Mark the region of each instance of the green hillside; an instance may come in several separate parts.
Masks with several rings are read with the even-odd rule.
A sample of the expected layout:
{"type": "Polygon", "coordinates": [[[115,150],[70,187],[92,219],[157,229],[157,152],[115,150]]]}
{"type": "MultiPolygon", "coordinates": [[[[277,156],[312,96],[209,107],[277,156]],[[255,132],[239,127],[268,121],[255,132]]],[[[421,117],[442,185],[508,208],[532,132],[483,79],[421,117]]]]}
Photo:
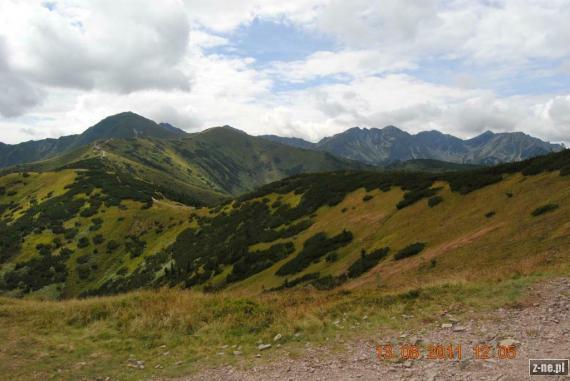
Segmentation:
{"type": "MultiPolygon", "coordinates": [[[[107,167],[92,166],[89,170],[65,169],[55,172],[11,173],[0,178],[1,288],[10,295],[45,294],[53,297],[117,293],[146,287],[179,286],[212,290],[225,288],[256,293],[272,289],[280,290],[309,284],[318,289],[373,286],[377,276],[386,287],[397,288],[439,279],[479,277],[498,277],[566,264],[569,239],[569,150],[523,162],[459,173],[433,174],[402,172],[338,172],[296,176],[262,187],[254,192],[212,208],[189,207],[172,201],[151,184],[119,171],[109,172],[107,167]]],[[[205,133],[205,139],[186,143],[184,147],[214,142],[217,134],[236,133],[227,129],[216,129],[205,133]]],[[[136,142],[154,147],[152,139],[136,142]]],[[[244,147],[251,142],[244,134],[244,147]]]]}
{"type": "Polygon", "coordinates": [[[55,171],[63,168],[72,169],[103,169],[130,176],[150,184],[169,199],[192,205],[211,205],[225,198],[238,195],[265,184],[290,176],[303,173],[370,168],[366,165],[336,158],[327,153],[305,150],[287,146],[250,136],[230,127],[218,127],[194,134],[190,134],[168,139],[145,137],[125,139],[110,139],[98,141],[47,160],[10,168],[6,172],[41,171],[55,171]]]}
{"type": "Polygon", "coordinates": [[[81,134],[61,137],[57,139],[47,139],[25,142],[13,145],[0,144],[0,168],[7,167],[49,159],[72,151],[100,140],[113,138],[128,139],[143,137],[150,137],[164,139],[174,138],[185,135],[184,131],[163,123],[158,124],[153,121],[131,112],[125,112],[105,118],[81,134]]]}

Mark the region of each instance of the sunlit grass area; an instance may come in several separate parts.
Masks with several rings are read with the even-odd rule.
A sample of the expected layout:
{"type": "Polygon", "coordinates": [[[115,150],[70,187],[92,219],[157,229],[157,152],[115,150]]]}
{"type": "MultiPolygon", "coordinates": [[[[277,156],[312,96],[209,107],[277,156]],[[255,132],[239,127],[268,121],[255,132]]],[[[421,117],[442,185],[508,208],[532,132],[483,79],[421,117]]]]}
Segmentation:
{"type": "Polygon", "coordinates": [[[466,311],[482,312],[500,306],[507,306],[521,300],[528,285],[543,276],[524,277],[497,282],[457,282],[397,292],[388,292],[381,289],[319,292],[307,290],[242,297],[227,293],[210,294],[172,289],[138,292],[112,297],[100,297],[82,300],[48,301],[0,299],[0,336],[2,343],[0,354],[0,372],[14,380],[46,379],[74,379],[102,377],[125,380],[136,380],[153,376],[176,376],[191,373],[203,366],[230,363],[240,366],[254,360],[258,343],[272,343],[272,349],[263,352],[262,361],[280,356],[301,354],[306,343],[323,344],[334,350],[338,341],[369,333],[379,334],[392,330],[437,327],[438,319],[444,309],[460,317],[466,311]],[[129,368],[129,360],[144,361],[144,369],[129,368]],[[278,333],[283,336],[277,343],[273,339],[278,333]],[[412,315],[414,319],[401,319],[402,315],[412,315]]]}

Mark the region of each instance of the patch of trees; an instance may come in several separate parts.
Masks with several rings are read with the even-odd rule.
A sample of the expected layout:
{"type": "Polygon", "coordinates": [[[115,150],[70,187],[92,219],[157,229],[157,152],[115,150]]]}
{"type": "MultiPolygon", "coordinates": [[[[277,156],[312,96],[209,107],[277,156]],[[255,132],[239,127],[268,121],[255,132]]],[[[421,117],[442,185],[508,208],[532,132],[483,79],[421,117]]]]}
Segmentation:
{"type": "Polygon", "coordinates": [[[320,276],[320,273],[316,272],[314,273],[309,273],[299,277],[292,279],[294,280],[285,279],[281,285],[277,287],[271,289],[268,291],[278,291],[290,288],[292,288],[302,283],[304,283],[317,280],[320,276]]]}
{"type": "MultiPolygon", "coordinates": [[[[0,222],[0,264],[17,254],[24,237],[34,231],[40,232],[46,229],[51,229],[54,234],[65,234],[66,239],[72,239],[78,233],[74,230],[67,230],[63,228],[63,223],[78,215],[88,200],[83,197],[74,197],[81,194],[90,195],[94,189],[98,188],[102,190],[99,198],[107,205],[118,205],[122,199],[130,199],[142,202],[152,203],[152,191],[147,184],[124,175],[108,173],[95,165],[93,170],[78,172],[75,182],[66,186],[66,192],[62,195],[48,199],[41,203],[32,205],[21,217],[9,224],[0,222]]],[[[93,224],[94,228],[101,225],[93,224]]],[[[95,200],[94,196],[89,200],[95,200]]]]}
{"type": "Polygon", "coordinates": [[[78,240],[77,247],[80,248],[84,248],[88,246],[89,246],[89,239],[86,237],[82,237],[78,240]]]}
{"type": "Polygon", "coordinates": [[[326,262],[331,263],[336,262],[338,259],[338,253],[334,252],[330,252],[332,253],[327,254],[325,258],[326,262]]]}
{"type": "Polygon", "coordinates": [[[349,268],[347,274],[349,278],[355,278],[361,275],[377,265],[380,261],[388,255],[389,249],[388,247],[379,249],[367,254],[365,250],[362,250],[360,258],[353,263],[349,268]]]}
{"type": "Polygon", "coordinates": [[[414,256],[420,253],[425,248],[426,244],[421,242],[417,242],[406,247],[397,252],[394,257],[395,260],[399,260],[414,256]]]}
{"type": "Polygon", "coordinates": [[[102,227],[103,221],[101,218],[97,217],[98,218],[93,218],[91,221],[91,225],[89,228],[90,231],[96,231],[100,229],[102,227]]]}
{"type": "Polygon", "coordinates": [[[68,228],[70,229],[65,229],[63,233],[65,239],[70,240],[74,239],[78,232],[78,230],[74,228],[68,228]]]}
{"type": "Polygon", "coordinates": [[[546,213],[551,212],[559,208],[559,205],[553,203],[549,203],[549,204],[544,205],[537,208],[532,212],[532,216],[536,217],[546,213]]]}
{"type": "Polygon", "coordinates": [[[126,240],[125,243],[126,250],[130,255],[131,258],[135,258],[141,256],[144,251],[146,244],[146,242],[133,235],[129,235],[126,240]]]}
{"type": "Polygon", "coordinates": [[[158,287],[169,284],[166,278],[156,278],[156,274],[161,270],[165,263],[169,261],[171,255],[166,251],[161,251],[153,255],[145,257],[142,264],[133,272],[127,276],[128,271],[126,267],[120,268],[117,272],[118,276],[110,279],[97,289],[88,290],[80,294],[81,297],[103,295],[109,295],[121,293],[145,287],[158,287]]]}
{"type": "Polygon", "coordinates": [[[227,282],[229,283],[241,280],[262,271],[271,266],[275,263],[285,258],[294,251],[294,245],[290,242],[284,243],[276,244],[265,250],[261,251],[249,252],[234,263],[232,271],[227,277],[227,282]]]}
{"type": "Polygon", "coordinates": [[[67,249],[62,249],[58,255],[52,255],[51,248],[46,245],[41,250],[39,256],[34,257],[28,261],[18,263],[13,271],[8,272],[4,276],[4,284],[7,290],[11,290],[20,289],[25,293],[38,290],[48,285],[55,283],[64,283],[67,277],[68,271],[65,262],[73,252],[67,249]]]}
{"type": "Polygon", "coordinates": [[[328,238],[325,233],[318,233],[306,240],[300,253],[277,270],[276,275],[282,276],[296,273],[302,271],[313,262],[318,260],[325,255],[331,252],[349,244],[352,240],[353,236],[351,232],[344,229],[342,232],[335,236],[328,238]]]}
{"type": "Polygon", "coordinates": [[[397,209],[401,209],[411,205],[424,198],[430,197],[434,195],[440,188],[433,189],[431,188],[420,188],[414,189],[409,191],[404,194],[404,198],[396,205],[397,209]]]}
{"type": "Polygon", "coordinates": [[[388,255],[389,249],[388,247],[375,250],[372,253],[368,254],[363,250],[359,259],[352,263],[349,268],[348,271],[337,276],[329,275],[323,277],[319,277],[319,273],[310,273],[300,277],[296,278],[292,281],[286,279],[281,286],[270,290],[271,291],[277,291],[293,287],[300,283],[307,282],[319,290],[329,290],[337,287],[345,283],[350,279],[356,278],[368,271],[379,263],[384,258],[388,255]]]}
{"type": "Polygon", "coordinates": [[[206,282],[224,266],[232,265],[233,269],[226,279],[226,282],[235,282],[263,270],[292,253],[294,246],[290,243],[274,245],[267,250],[251,253],[248,247],[263,242],[271,242],[277,239],[293,236],[308,228],[313,222],[309,219],[304,218],[295,223],[290,222],[295,221],[294,210],[286,204],[282,204],[272,212],[268,202],[258,201],[245,202],[235,205],[231,211],[210,217],[196,217],[200,225],[198,229],[189,228],[180,233],[175,242],[168,250],[174,261],[165,277],[170,284],[184,283],[188,287],[206,282]]]}
{"type": "Polygon", "coordinates": [[[89,217],[91,217],[96,214],[98,210],[102,203],[102,200],[97,197],[96,195],[92,195],[89,199],[89,206],[80,212],[80,216],[88,218],[89,217]]]}

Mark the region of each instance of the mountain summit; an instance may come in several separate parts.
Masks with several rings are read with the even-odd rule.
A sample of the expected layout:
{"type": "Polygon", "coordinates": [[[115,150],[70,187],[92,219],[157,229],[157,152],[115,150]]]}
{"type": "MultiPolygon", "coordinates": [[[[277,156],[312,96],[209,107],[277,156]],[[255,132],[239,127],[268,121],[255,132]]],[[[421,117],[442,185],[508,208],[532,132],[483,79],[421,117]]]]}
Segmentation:
{"type": "Polygon", "coordinates": [[[0,168],[47,159],[86,145],[98,140],[114,139],[131,139],[139,137],[149,137],[163,139],[171,139],[187,135],[184,131],[166,123],[158,124],[133,112],[123,112],[106,118],[86,130],[82,134],[66,136],[55,139],[46,139],[21,143],[13,145],[0,144],[0,168]]]}
{"type": "Polygon", "coordinates": [[[80,146],[88,144],[96,140],[100,140],[112,138],[129,139],[146,136],[146,137],[163,138],[175,138],[185,134],[184,131],[177,129],[170,125],[166,125],[158,124],[151,120],[132,112],[124,112],[106,118],[89,128],[79,136],[74,146],[80,146]]]}

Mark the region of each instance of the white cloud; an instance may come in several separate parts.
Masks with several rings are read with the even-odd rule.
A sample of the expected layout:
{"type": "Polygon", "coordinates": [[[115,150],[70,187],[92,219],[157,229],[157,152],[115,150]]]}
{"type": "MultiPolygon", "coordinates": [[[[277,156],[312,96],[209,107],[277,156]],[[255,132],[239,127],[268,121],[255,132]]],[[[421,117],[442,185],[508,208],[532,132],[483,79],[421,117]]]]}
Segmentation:
{"type": "Polygon", "coordinates": [[[37,105],[41,101],[42,93],[31,86],[27,81],[12,70],[9,65],[7,58],[5,39],[0,35],[0,114],[9,117],[20,115],[27,109],[37,105]]]}
{"type": "Polygon", "coordinates": [[[229,39],[216,35],[205,32],[199,29],[195,29],[191,31],[190,40],[190,44],[195,47],[200,48],[210,48],[217,47],[229,44],[229,39]]]}
{"type": "Polygon", "coordinates": [[[188,89],[189,77],[178,68],[179,62],[185,57],[188,44],[189,22],[182,7],[176,0],[154,1],[123,1],[99,0],[88,2],[76,0],[64,0],[53,2],[51,10],[40,1],[29,1],[5,0],[0,6],[0,32],[7,40],[7,50],[13,70],[42,85],[87,89],[102,88],[120,92],[128,92],[147,88],[188,89]]]}
{"type": "Polygon", "coordinates": [[[459,0],[384,0],[300,0],[294,1],[260,0],[166,0],[162,1],[56,0],[50,10],[39,0],[3,0],[0,5],[0,115],[1,140],[7,142],[77,133],[109,114],[129,110],[194,131],[215,125],[230,124],[254,134],[272,133],[318,139],[356,125],[381,127],[392,123],[410,131],[437,129],[467,138],[487,129],[498,131],[522,130],[545,139],[570,141],[570,99],[568,94],[501,96],[486,84],[508,85],[520,73],[545,77],[567,74],[570,60],[570,1],[507,0],[481,1],[459,0]],[[215,47],[232,47],[235,30],[257,18],[282,22],[309,32],[334,37],[337,47],[316,51],[301,60],[258,63],[254,57],[227,56],[215,47]],[[412,76],[413,70],[435,62],[435,73],[454,72],[445,86],[412,76]],[[292,82],[301,90],[275,92],[277,82],[292,82]],[[450,59],[462,68],[457,71],[436,65],[450,59]],[[549,72],[532,62],[557,62],[549,72]]]}
{"type": "Polygon", "coordinates": [[[189,17],[194,23],[213,31],[218,32],[230,32],[241,25],[248,24],[257,17],[262,18],[282,19],[283,18],[299,23],[306,23],[314,18],[319,5],[325,4],[328,0],[297,0],[293,1],[271,0],[211,0],[207,1],[199,0],[184,0],[188,10],[189,17]]]}
{"type": "Polygon", "coordinates": [[[377,51],[369,50],[350,50],[341,52],[322,51],[316,52],[303,60],[284,62],[275,62],[268,71],[281,79],[293,82],[302,82],[322,77],[344,75],[359,77],[414,68],[416,66],[402,58],[387,55],[377,51]]]}

